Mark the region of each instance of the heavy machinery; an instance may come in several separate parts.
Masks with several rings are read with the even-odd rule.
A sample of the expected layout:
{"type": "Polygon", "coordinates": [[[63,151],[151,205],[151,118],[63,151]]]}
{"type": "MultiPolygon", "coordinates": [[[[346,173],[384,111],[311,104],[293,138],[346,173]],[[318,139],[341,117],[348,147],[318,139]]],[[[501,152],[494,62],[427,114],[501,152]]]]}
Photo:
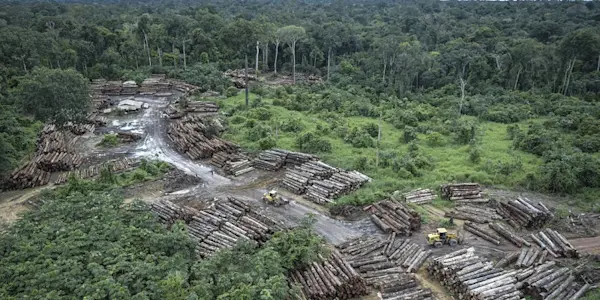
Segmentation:
{"type": "Polygon", "coordinates": [[[267,193],[264,194],[262,200],[271,205],[278,206],[284,205],[289,203],[289,201],[280,196],[277,191],[273,190],[272,190],[267,193]]]}
{"type": "Polygon", "coordinates": [[[436,248],[441,248],[445,244],[452,246],[458,245],[458,234],[454,232],[449,232],[444,228],[437,228],[437,233],[432,233],[427,235],[427,240],[428,244],[433,246],[436,248]]]}

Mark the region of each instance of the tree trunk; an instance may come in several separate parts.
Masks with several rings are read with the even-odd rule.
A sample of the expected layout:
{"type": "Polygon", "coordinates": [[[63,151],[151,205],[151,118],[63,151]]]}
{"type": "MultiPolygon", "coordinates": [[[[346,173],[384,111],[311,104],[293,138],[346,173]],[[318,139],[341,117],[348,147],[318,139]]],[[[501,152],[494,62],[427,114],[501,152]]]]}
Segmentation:
{"type": "Polygon", "coordinates": [[[295,49],[296,41],[293,41],[291,47],[292,45],[293,66],[292,64],[293,78],[293,84],[297,83],[296,82],[295,71],[295,65],[296,59],[295,61],[296,56],[295,49]]]}
{"type": "Polygon", "coordinates": [[[22,57],[21,59],[23,66],[25,72],[28,72],[27,67],[25,61],[25,57],[22,57]]]}
{"type": "Polygon", "coordinates": [[[152,66],[152,62],[151,58],[149,45],[147,35],[145,32],[146,31],[142,31],[144,36],[145,46],[145,47],[147,51],[148,58],[149,64],[149,66],[152,66]]]}
{"type": "Polygon", "coordinates": [[[596,72],[599,72],[600,70],[600,54],[598,57],[597,67],[596,72]]]}
{"type": "Polygon", "coordinates": [[[279,40],[277,40],[276,43],[275,55],[274,66],[274,72],[276,75],[277,71],[277,66],[278,52],[279,40]]]}
{"type": "Polygon", "coordinates": [[[249,104],[249,95],[248,76],[248,61],[247,54],[245,54],[245,93],[245,103],[247,107],[249,104]]]}
{"type": "Polygon", "coordinates": [[[268,57],[269,43],[267,42],[265,43],[264,54],[264,63],[265,71],[268,71],[268,57]]]}
{"type": "Polygon", "coordinates": [[[256,43],[256,54],[255,69],[255,73],[258,77],[258,73],[259,57],[259,51],[260,47],[259,49],[260,44],[258,40],[256,43]]]}
{"type": "Polygon", "coordinates": [[[327,81],[329,81],[330,77],[330,68],[331,52],[331,47],[328,48],[327,66],[327,81]]]}
{"type": "Polygon", "coordinates": [[[378,127],[378,134],[377,145],[376,162],[376,168],[378,168],[379,161],[379,157],[380,151],[379,152],[380,147],[381,135],[381,125],[382,117],[383,113],[380,113],[380,115],[378,127]]]}
{"type": "Polygon", "coordinates": [[[174,65],[176,68],[177,64],[177,57],[175,55],[175,40],[173,40],[172,43],[172,54],[173,52],[174,57],[173,58],[174,65]]]}
{"type": "Polygon", "coordinates": [[[162,67],[162,50],[161,48],[157,46],[158,55],[159,61],[159,66],[162,67]]]}
{"type": "Polygon", "coordinates": [[[186,57],[185,42],[185,40],[183,40],[183,60],[184,70],[185,70],[187,66],[186,57]]]}
{"type": "Polygon", "coordinates": [[[565,71],[565,82],[563,90],[563,95],[566,95],[567,93],[570,82],[570,77],[571,79],[572,72],[575,62],[575,58],[574,58],[570,60],[567,65],[567,69],[565,71]]]}
{"type": "Polygon", "coordinates": [[[516,76],[516,78],[513,90],[517,90],[519,78],[520,74],[522,70],[522,66],[520,66],[516,76]]]}
{"type": "Polygon", "coordinates": [[[383,69],[382,84],[385,84],[385,80],[386,70],[387,64],[385,54],[383,57],[383,69]]]}
{"type": "Polygon", "coordinates": [[[461,75],[460,80],[461,97],[459,107],[459,116],[462,115],[462,108],[465,96],[465,92],[466,82],[461,75]]]}

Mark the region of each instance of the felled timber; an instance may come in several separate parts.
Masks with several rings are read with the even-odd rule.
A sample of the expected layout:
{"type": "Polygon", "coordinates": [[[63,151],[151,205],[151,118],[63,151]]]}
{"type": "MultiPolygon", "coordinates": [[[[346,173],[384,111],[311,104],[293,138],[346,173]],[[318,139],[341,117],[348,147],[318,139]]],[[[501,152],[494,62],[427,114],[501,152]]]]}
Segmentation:
{"type": "Polygon", "coordinates": [[[150,77],[145,79],[141,84],[138,91],[141,95],[156,95],[160,93],[166,93],[170,91],[172,86],[171,82],[167,81],[165,74],[154,74],[150,77]]]}
{"type": "Polygon", "coordinates": [[[217,113],[219,110],[219,106],[214,102],[210,102],[190,101],[192,102],[187,102],[186,107],[185,105],[184,111],[190,113],[217,113]]]}
{"type": "Polygon", "coordinates": [[[204,209],[197,209],[179,206],[166,200],[157,201],[151,205],[151,210],[156,214],[160,221],[170,226],[177,221],[183,221],[187,226],[190,237],[196,241],[196,253],[201,258],[209,257],[220,249],[233,247],[239,240],[247,240],[262,243],[269,239],[273,233],[283,229],[277,222],[253,210],[241,200],[229,197],[225,200],[218,201],[211,207],[204,209]]]}
{"type": "Polygon", "coordinates": [[[208,120],[199,116],[192,115],[188,115],[180,119],[175,120],[169,124],[169,127],[167,132],[170,139],[174,144],[176,149],[194,160],[199,159],[210,158],[214,153],[223,151],[230,153],[237,152],[239,147],[232,143],[211,134],[211,125],[208,120]]]}
{"type": "Polygon", "coordinates": [[[461,205],[454,208],[450,211],[445,213],[445,217],[451,217],[456,219],[467,220],[473,222],[482,224],[485,223],[489,223],[497,220],[501,220],[502,218],[494,209],[482,207],[477,207],[470,205],[464,204],[466,205],[461,205]]]}
{"type": "Polygon", "coordinates": [[[403,200],[408,203],[423,204],[429,203],[438,197],[429,189],[418,189],[402,194],[402,200],[403,200]]]}
{"type": "Polygon", "coordinates": [[[118,173],[130,170],[134,168],[137,163],[136,161],[130,158],[122,158],[120,159],[112,160],[99,164],[91,165],[87,167],[76,170],[70,172],[62,173],[55,179],[54,184],[63,184],[67,182],[70,176],[74,176],[81,179],[88,179],[93,178],[99,176],[100,172],[103,168],[109,168],[110,171],[114,173],[118,173]]]}
{"type": "Polygon", "coordinates": [[[530,247],[531,245],[530,243],[521,237],[510,231],[505,227],[502,225],[498,223],[491,223],[490,222],[489,227],[495,231],[501,236],[508,240],[512,243],[519,247],[525,246],[530,247]]]}
{"type": "Polygon", "coordinates": [[[500,238],[495,235],[484,228],[467,221],[467,222],[464,223],[464,229],[469,232],[491,243],[496,245],[500,245],[500,238]]]}
{"type": "Polygon", "coordinates": [[[575,248],[563,235],[552,229],[547,228],[539,232],[531,234],[531,236],[535,243],[540,247],[548,251],[548,253],[555,257],[579,258],[579,254],[575,248]]]}
{"type": "Polygon", "coordinates": [[[453,295],[459,299],[471,300],[492,299],[520,299],[522,295],[517,288],[517,284],[516,271],[507,271],[499,268],[495,268],[491,263],[481,258],[474,254],[474,248],[469,248],[456,251],[446,255],[435,258],[429,263],[428,270],[430,276],[440,281],[453,295]]]}
{"type": "Polygon", "coordinates": [[[533,229],[537,228],[541,228],[549,222],[553,217],[553,215],[547,207],[541,202],[534,203],[534,202],[524,197],[517,197],[517,200],[511,200],[505,203],[504,202],[500,202],[496,205],[498,213],[508,220],[511,225],[533,229]]]}
{"type": "Polygon", "coordinates": [[[450,200],[457,203],[484,203],[489,202],[489,199],[485,198],[482,192],[481,186],[477,183],[459,183],[455,184],[449,184],[441,186],[441,194],[443,199],[450,200]]]}
{"type": "Polygon", "coordinates": [[[291,151],[280,149],[271,149],[260,152],[258,156],[253,162],[255,167],[258,168],[271,171],[275,171],[285,166],[299,166],[307,162],[312,161],[316,161],[319,159],[317,157],[311,154],[304,153],[291,151]]]}
{"type": "Polygon", "coordinates": [[[9,175],[4,184],[7,189],[21,189],[35,187],[44,185],[48,183],[50,179],[51,173],[50,173],[38,168],[36,162],[29,162],[16,169],[9,175]]]}
{"type": "Polygon", "coordinates": [[[173,89],[174,89],[182,93],[186,96],[192,95],[193,94],[200,90],[200,87],[197,86],[192,84],[187,83],[183,81],[179,80],[170,79],[169,81],[171,84],[173,89]]]}
{"type": "Polygon", "coordinates": [[[410,235],[412,231],[418,230],[421,225],[421,218],[419,214],[407,205],[404,203],[390,199],[377,202],[364,208],[365,211],[371,213],[371,220],[384,232],[389,233],[394,232],[405,235],[410,235]]]}
{"type": "Polygon", "coordinates": [[[211,164],[219,168],[222,168],[225,173],[229,175],[238,176],[250,172],[254,170],[252,163],[247,156],[241,153],[226,153],[228,152],[220,152],[214,153],[211,160],[211,164]]]}
{"type": "Polygon", "coordinates": [[[292,282],[301,287],[301,292],[305,299],[313,299],[317,300],[326,299],[351,299],[362,296],[367,295],[367,288],[365,280],[350,266],[338,252],[334,250],[329,258],[318,263],[314,262],[302,269],[291,272],[289,276],[292,282]]]}
{"type": "Polygon", "coordinates": [[[407,239],[401,239],[396,233],[392,233],[384,240],[372,237],[362,237],[350,240],[337,246],[350,265],[359,272],[369,286],[380,292],[383,299],[426,299],[431,296],[431,291],[420,287],[412,273],[416,272],[431,255],[431,250],[426,250],[407,239]]]}
{"type": "Polygon", "coordinates": [[[566,267],[558,268],[553,260],[534,267],[522,269],[517,272],[516,276],[519,281],[517,285],[525,294],[536,300],[555,299],[577,299],[583,296],[590,286],[587,284],[581,284],[576,282],[577,274],[572,270],[566,267]]]}

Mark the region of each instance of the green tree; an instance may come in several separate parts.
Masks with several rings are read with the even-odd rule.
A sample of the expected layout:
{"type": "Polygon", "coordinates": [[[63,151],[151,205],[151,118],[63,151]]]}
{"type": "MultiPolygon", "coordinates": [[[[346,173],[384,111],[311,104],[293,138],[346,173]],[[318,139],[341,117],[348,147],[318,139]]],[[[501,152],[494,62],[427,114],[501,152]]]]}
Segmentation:
{"type": "Polygon", "coordinates": [[[295,85],[296,81],[295,71],[296,69],[296,46],[297,42],[306,36],[305,28],[293,25],[290,25],[279,29],[278,34],[281,38],[283,42],[287,44],[290,49],[292,53],[292,66],[293,82],[295,85]]]}

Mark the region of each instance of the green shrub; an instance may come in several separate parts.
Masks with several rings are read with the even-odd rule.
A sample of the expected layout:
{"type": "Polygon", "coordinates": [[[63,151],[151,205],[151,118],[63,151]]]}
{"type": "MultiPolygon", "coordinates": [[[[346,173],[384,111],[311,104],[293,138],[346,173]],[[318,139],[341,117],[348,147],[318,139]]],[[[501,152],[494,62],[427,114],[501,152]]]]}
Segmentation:
{"type": "Polygon", "coordinates": [[[231,124],[241,124],[245,122],[246,122],[247,119],[245,117],[238,115],[236,115],[229,119],[229,122],[231,122],[231,124]]]}
{"type": "Polygon", "coordinates": [[[379,126],[377,124],[373,123],[367,123],[363,128],[370,136],[374,138],[378,137],[379,130],[379,126]]]}
{"type": "Polygon", "coordinates": [[[267,125],[262,124],[258,124],[252,128],[248,128],[246,137],[248,141],[257,141],[264,138],[268,137],[271,132],[271,128],[267,125]]]}
{"type": "Polygon", "coordinates": [[[428,145],[432,147],[438,147],[443,146],[444,142],[443,137],[440,133],[436,132],[432,132],[428,134],[427,135],[426,140],[428,145]]]}
{"type": "Polygon", "coordinates": [[[265,108],[260,107],[258,108],[254,108],[250,110],[246,113],[248,118],[260,120],[265,121],[270,119],[272,115],[271,111],[265,108]]]}
{"type": "Polygon", "coordinates": [[[515,125],[509,125],[506,130],[508,139],[513,140],[523,135],[523,133],[519,126],[520,125],[513,124],[515,125]]]}
{"type": "Polygon", "coordinates": [[[474,145],[469,147],[469,161],[470,161],[475,164],[479,164],[481,161],[482,151],[481,147],[477,146],[478,145],[474,145]]]}
{"type": "Polygon", "coordinates": [[[462,119],[453,121],[451,132],[452,131],[454,135],[454,141],[459,144],[469,144],[472,140],[476,139],[478,129],[475,123],[462,119]]]}
{"type": "Polygon", "coordinates": [[[233,97],[238,95],[239,90],[235,87],[231,86],[232,87],[227,88],[226,93],[225,92],[226,97],[233,97]]]}
{"type": "Polygon", "coordinates": [[[280,86],[276,88],[275,93],[275,97],[279,99],[281,99],[287,96],[288,94],[285,88],[281,86],[280,86]]]}
{"type": "Polygon", "coordinates": [[[345,142],[350,144],[356,148],[365,148],[374,147],[374,142],[370,135],[363,129],[359,129],[355,127],[353,127],[344,138],[345,142]]]}
{"type": "Polygon", "coordinates": [[[117,135],[115,134],[105,134],[103,137],[102,141],[98,144],[101,146],[106,147],[111,147],[115,146],[119,144],[119,140],[117,135]]]}
{"type": "Polygon", "coordinates": [[[262,150],[270,149],[276,147],[277,142],[276,141],[276,140],[271,137],[267,137],[267,138],[260,139],[258,142],[259,148],[262,150]]]}
{"type": "Polygon", "coordinates": [[[409,143],[412,141],[417,140],[417,132],[416,128],[410,126],[406,126],[404,129],[403,136],[403,142],[408,144],[409,143]]]}
{"type": "Polygon", "coordinates": [[[292,118],[283,122],[281,126],[281,130],[285,132],[299,132],[303,130],[304,126],[299,118],[292,118]]]}
{"type": "Polygon", "coordinates": [[[303,151],[311,153],[327,152],[331,152],[332,148],[330,142],[324,139],[319,137],[314,133],[309,132],[300,135],[297,137],[295,143],[297,147],[303,151]]]}
{"type": "Polygon", "coordinates": [[[354,163],[354,167],[353,167],[355,170],[364,171],[366,170],[368,161],[367,157],[362,156],[358,158],[357,158],[354,163]]]}

